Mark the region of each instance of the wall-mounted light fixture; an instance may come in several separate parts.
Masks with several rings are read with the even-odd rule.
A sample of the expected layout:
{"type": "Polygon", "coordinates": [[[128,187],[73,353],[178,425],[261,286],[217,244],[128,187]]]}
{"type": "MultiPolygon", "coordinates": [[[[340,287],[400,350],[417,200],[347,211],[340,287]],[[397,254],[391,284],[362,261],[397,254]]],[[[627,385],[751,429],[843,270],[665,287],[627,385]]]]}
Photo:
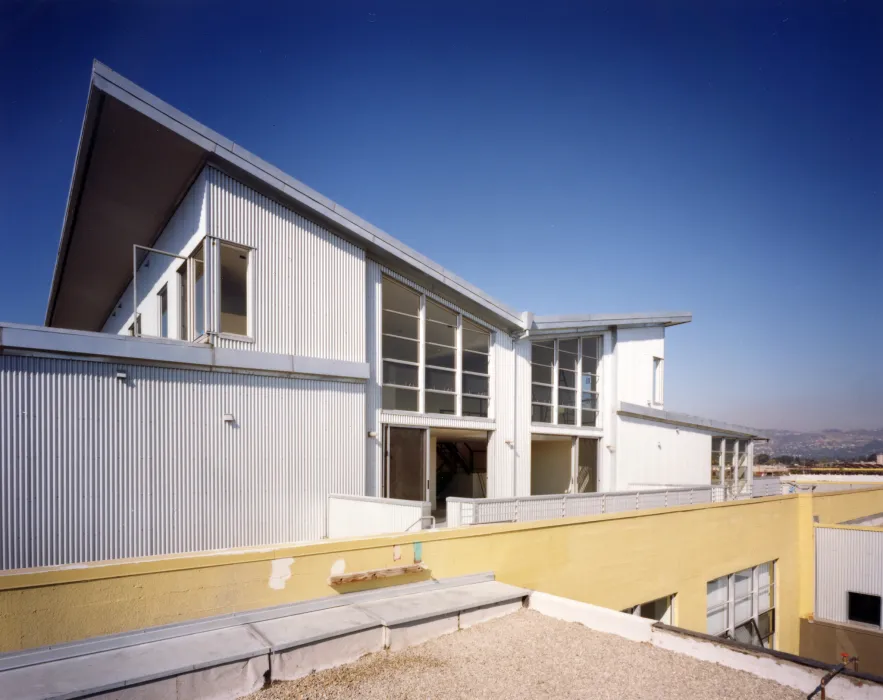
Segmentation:
{"type": "Polygon", "coordinates": [[[368,431],[367,434],[368,437],[374,439],[372,438],[377,438],[377,432],[375,431],[368,431]]]}
{"type": "Polygon", "coordinates": [[[116,372],[116,378],[120,380],[126,380],[127,378],[127,373],[126,371],[122,369],[118,369],[116,372]]]}
{"type": "Polygon", "coordinates": [[[223,414],[223,421],[226,423],[231,423],[235,422],[235,419],[232,413],[227,413],[223,414]]]}

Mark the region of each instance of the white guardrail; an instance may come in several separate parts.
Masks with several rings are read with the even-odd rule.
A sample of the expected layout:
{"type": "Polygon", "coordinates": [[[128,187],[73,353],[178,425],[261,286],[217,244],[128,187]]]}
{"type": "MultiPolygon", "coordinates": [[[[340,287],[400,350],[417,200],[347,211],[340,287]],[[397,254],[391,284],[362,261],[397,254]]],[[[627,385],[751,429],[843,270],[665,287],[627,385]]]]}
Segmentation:
{"type": "Polygon", "coordinates": [[[359,537],[419,530],[432,526],[431,503],[418,501],[350,495],[331,494],[328,498],[326,533],[327,538],[336,538],[359,537]]]}
{"type": "Polygon", "coordinates": [[[596,515],[712,502],[712,487],[706,486],[633,491],[535,496],[512,498],[477,499],[448,497],[446,515],[448,527],[454,527],[505,522],[524,522],[576,516],[596,515]]]}

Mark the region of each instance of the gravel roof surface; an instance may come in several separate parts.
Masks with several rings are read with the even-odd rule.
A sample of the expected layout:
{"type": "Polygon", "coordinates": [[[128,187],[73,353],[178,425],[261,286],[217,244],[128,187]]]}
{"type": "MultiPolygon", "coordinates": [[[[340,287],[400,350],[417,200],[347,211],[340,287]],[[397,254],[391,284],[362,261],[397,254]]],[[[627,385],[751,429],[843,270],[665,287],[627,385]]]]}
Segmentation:
{"type": "Polygon", "coordinates": [[[527,609],[402,651],[371,654],[354,663],[320,672],[293,682],[279,682],[247,697],[251,700],[267,700],[359,698],[512,698],[519,699],[556,698],[631,699],[664,700],[671,698],[798,700],[806,697],[799,692],[746,673],[588,629],[580,624],[560,621],[527,609]]]}

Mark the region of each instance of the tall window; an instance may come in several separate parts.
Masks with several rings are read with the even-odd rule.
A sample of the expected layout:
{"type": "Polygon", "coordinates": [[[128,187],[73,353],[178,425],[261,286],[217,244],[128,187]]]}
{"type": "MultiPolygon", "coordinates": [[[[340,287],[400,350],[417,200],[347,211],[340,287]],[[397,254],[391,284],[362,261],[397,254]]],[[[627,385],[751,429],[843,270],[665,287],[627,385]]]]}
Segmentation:
{"type": "Polygon", "coordinates": [[[419,411],[420,325],[420,295],[403,286],[383,279],[382,345],[383,375],[383,408],[387,409],[419,411]]]}
{"type": "Polygon", "coordinates": [[[598,370],[600,355],[600,338],[593,336],[588,337],[532,342],[532,422],[578,426],[598,426],[598,370]]]}
{"type": "Polygon", "coordinates": [[[164,285],[157,295],[159,328],[159,336],[165,338],[169,337],[169,319],[168,296],[168,286],[164,285]]]}
{"type": "Polygon", "coordinates": [[[774,561],[759,565],[707,582],[707,630],[709,634],[730,638],[744,643],[773,649],[775,626],[774,590],[774,561]]]}
{"type": "Polygon", "coordinates": [[[653,403],[658,404],[663,404],[663,382],[664,362],[663,358],[653,357],[653,386],[652,391],[653,399],[653,403]]]}
{"type": "Polygon", "coordinates": [[[194,310],[193,317],[193,335],[197,338],[205,334],[206,330],[205,321],[205,269],[204,246],[201,243],[191,256],[193,281],[193,306],[194,310]]]}
{"type": "Polygon", "coordinates": [[[489,369],[490,333],[481,327],[467,319],[463,319],[462,342],[462,415],[484,417],[488,416],[489,392],[489,369]]]}
{"type": "Polygon", "coordinates": [[[553,378],[555,347],[555,341],[532,342],[532,422],[553,423],[552,417],[554,406],[553,396],[554,388],[553,378]]]}
{"type": "Polygon", "coordinates": [[[582,379],[581,414],[581,426],[597,426],[599,405],[598,398],[599,393],[598,376],[598,368],[600,356],[600,337],[583,337],[581,341],[581,375],[582,379]]]}
{"type": "Polygon", "coordinates": [[[383,408],[387,410],[421,411],[436,414],[487,417],[489,410],[489,378],[490,332],[454,311],[397,282],[385,277],[382,283],[382,320],[383,408]]]}
{"type": "Polygon", "coordinates": [[[425,413],[456,415],[456,368],[458,315],[431,301],[426,300],[426,308],[425,379],[425,413]]]}
{"type": "Polygon", "coordinates": [[[579,352],[579,341],[576,339],[558,340],[558,425],[576,425],[576,382],[579,352]]]}
{"type": "Polygon", "coordinates": [[[246,336],[249,332],[248,323],[248,284],[249,250],[223,242],[220,245],[220,332],[246,336]]]}
{"type": "Polygon", "coordinates": [[[189,317],[190,311],[188,305],[187,263],[186,261],[177,269],[178,295],[178,317],[179,333],[178,338],[181,340],[189,340],[189,317]]]}

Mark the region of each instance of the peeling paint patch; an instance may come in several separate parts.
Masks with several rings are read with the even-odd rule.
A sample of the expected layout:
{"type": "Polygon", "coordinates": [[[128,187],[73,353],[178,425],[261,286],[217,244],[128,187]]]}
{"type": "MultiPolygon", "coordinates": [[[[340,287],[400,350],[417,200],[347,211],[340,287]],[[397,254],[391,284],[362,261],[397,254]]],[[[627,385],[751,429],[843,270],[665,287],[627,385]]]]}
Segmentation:
{"type": "Polygon", "coordinates": [[[339,559],[334,562],[329,573],[333,576],[338,575],[345,573],[346,564],[344,559],[339,559]]]}
{"type": "Polygon", "coordinates": [[[393,561],[399,561],[401,558],[401,548],[399,544],[393,546],[393,561]]]}
{"type": "Polygon", "coordinates": [[[291,576],[291,566],[294,562],[294,558],[286,558],[276,559],[271,562],[271,574],[269,580],[269,585],[271,589],[277,590],[281,590],[285,588],[285,583],[291,576]]]}

